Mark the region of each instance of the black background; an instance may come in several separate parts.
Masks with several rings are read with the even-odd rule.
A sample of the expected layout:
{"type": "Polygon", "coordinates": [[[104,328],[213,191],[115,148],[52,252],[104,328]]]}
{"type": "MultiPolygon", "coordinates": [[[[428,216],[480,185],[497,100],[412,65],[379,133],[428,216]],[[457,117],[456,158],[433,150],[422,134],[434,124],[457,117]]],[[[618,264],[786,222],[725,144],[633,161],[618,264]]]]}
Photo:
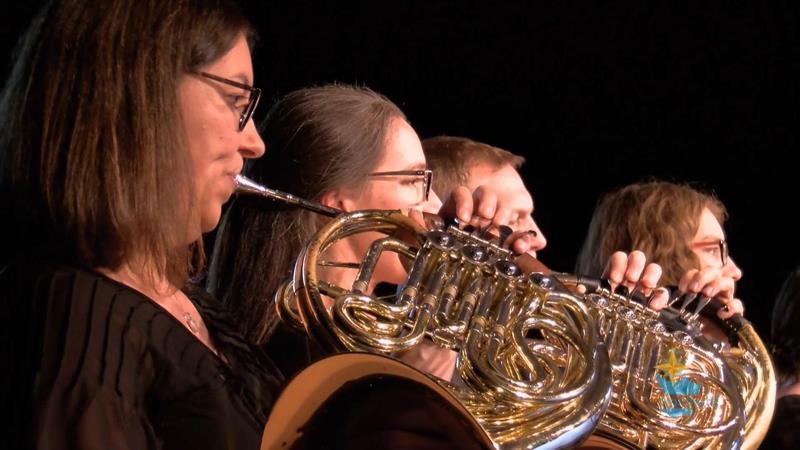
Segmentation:
{"type": "MultiPolygon", "coordinates": [[[[266,91],[256,118],[262,117],[273,99],[298,87],[337,81],[369,86],[399,103],[422,138],[439,134],[462,135],[527,156],[523,176],[536,201],[535,217],[550,241],[540,258],[554,269],[570,272],[598,195],[621,185],[653,176],[676,181],[692,181],[715,191],[728,208],[731,217],[726,226],[732,255],[745,273],[737,292],[746,304],[747,315],[762,333],[768,332],[771,304],[785,275],[800,262],[796,223],[798,187],[794,158],[798,143],[800,83],[800,15],[791,3],[757,2],[663,2],[659,4],[632,2],[503,2],[502,6],[470,1],[326,2],[281,0],[253,2],[245,6],[262,36],[255,55],[257,84],[266,91]]],[[[40,2],[3,4],[2,57],[6,62],[16,39],[40,2]]]]}

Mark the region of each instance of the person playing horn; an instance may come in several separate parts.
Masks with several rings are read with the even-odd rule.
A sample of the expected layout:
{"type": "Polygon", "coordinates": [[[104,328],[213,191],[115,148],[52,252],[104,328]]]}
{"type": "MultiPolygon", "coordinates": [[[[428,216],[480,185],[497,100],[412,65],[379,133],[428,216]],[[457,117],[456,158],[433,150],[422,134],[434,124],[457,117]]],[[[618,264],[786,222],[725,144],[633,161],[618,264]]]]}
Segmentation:
{"type": "MultiPolygon", "coordinates": [[[[245,173],[257,182],[347,212],[369,209],[407,209],[437,213],[443,205],[430,183],[437,177],[430,169],[419,138],[403,112],[386,97],[366,88],[338,84],[296,90],[279,99],[269,112],[263,126],[266,145],[269,150],[264,158],[248,164],[245,173]]],[[[251,342],[265,347],[287,374],[296,372],[321,355],[315,344],[279,322],[272,299],[280,284],[288,278],[297,256],[316,231],[330,219],[299,208],[288,212],[284,207],[245,197],[237,197],[226,212],[217,239],[211,265],[208,287],[211,292],[233,307],[251,342]]],[[[479,205],[470,217],[467,209],[457,210],[461,223],[483,228],[509,224],[514,208],[512,203],[490,185],[451,188],[447,197],[456,199],[497,202],[497,208],[479,205]]],[[[428,343],[399,356],[406,362],[446,380],[451,380],[456,353],[428,343]]],[[[643,255],[615,259],[610,271],[620,280],[624,277],[651,289],[657,285],[660,269],[655,265],[647,265],[643,255]]],[[[326,260],[356,262],[361,260],[376,236],[361,234],[336,243],[327,253],[326,260]]],[[[379,282],[403,284],[407,272],[395,254],[384,254],[368,290],[382,286],[379,282]]],[[[351,285],[356,272],[353,268],[327,267],[325,277],[341,286],[351,285]]],[[[517,253],[526,253],[540,245],[537,237],[523,230],[514,244],[517,253]]],[[[451,213],[453,202],[447,201],[443,211],[451,213]]]]}
{"type": "MultiPolygon", "coordinates": [[[[264,426],[286,379],[264,353],[248,344],[225,307],[188,281],[203,268],[201,235],[215,228],[245,160],[261,156],[266,150],[251,118],[259,99],[250,57],[255,32],[233,1],[223,0],[56,0],[46,4],[22,39],[11,73],[0,98],[0,195],[4,204],[0,251],[0,290],[2,294],[1,358],[7,364],[0,399],[15,410],[3,423],[0,448],[153,449],[259,449],[264,426]]],[[[483,448],[458,420],[442,421],[453,412],[417,394],[384,392],[381,401],[394,398],[398,406],[385,415],[364,417],[376,407],[376,397],[356,399],[337,415],[344,422],[370,425],[351,428],[348,436],[325,438],[331,448],[370,448],[420,444],[435,448],[483,448]]]]}

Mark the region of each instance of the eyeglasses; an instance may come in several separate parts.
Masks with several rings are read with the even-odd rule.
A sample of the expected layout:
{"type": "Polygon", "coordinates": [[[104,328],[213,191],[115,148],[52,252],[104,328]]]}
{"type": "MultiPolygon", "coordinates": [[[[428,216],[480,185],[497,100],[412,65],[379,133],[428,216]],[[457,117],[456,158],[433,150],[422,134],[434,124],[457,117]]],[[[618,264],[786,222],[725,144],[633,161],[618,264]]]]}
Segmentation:
{"type": "Polygon", "coordinates": [[[729,250],[727,241],[723,239],[717,241],[701,242],[694,244],[694,247],[701,248],[707,248],[710,250],[712,246],[718,246],[720,258],[721,263],[724,268],[725,264],[726,266],[729,259],[729,250]]]}
{"type": "Polygon", "coordinates": [[[720,256],[722,264],[723,267],[727,264],[729,257],[729,252],[728,245],[726,240],[719,240],[720,256]]]}
{"type": "Polygon", "coordinates": [[[423,170],[412,170],[390,171],[370,173],[369,176],[372,177],[395,176],[399,176],[422,177],[422,188],[420,194],[421,198],[420,202],[428,202],[431,187],[432,177],[432,169],[425,169],[423,170]]]}
{"type": "Polygon", "coordinates": [[[197,75],[225,84],[249,91],[250,94],[248,102],[239,119],[238,130],[243,131],[255,110],[258,104],[261,94],[261,89],[211,74],[204,72],[196,72],[197,75]]]}

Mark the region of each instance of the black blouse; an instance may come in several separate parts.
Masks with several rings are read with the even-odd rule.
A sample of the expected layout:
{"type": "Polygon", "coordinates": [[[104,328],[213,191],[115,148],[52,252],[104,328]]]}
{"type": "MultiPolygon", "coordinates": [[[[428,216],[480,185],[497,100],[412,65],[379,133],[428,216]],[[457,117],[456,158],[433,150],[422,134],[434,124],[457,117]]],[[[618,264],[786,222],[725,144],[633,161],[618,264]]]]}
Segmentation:
{"type": "Polygon", "coordinates": [[[766,436],[759,449],[796,449],[800,448],[800,396],[796,395],[783,396],[777,400],[773,418],[766,436]]]}
{"type": "Polygon", "coordinates": [[[258,449],[266,417],[284,379],[267,358],[247,345],[219,304],[198,290],[186,290],[200,312],[219,351],[226,357],[221,360],[168,312],[138,292],[94,272],[67,267],[50,270],[27,270],[11,267],[0,271],[0,287],[3,291],[2,356],[8,377],[2,388],[4,409],[12,405],[16,412],[0,437],[0,448],[193,449],[258,449]]]}
{"type": "Polygon", "coordinates": [[[323,358],[325,354],[307,335],[299,333],[283,323],[279,323],[267,341],[261,348],[280,370],[287,380],[291,378],[314,362],[323,358]]]}
{"type": "MultiPolygon", "coordinates": [[[[6,413],[0,431],[0,449],[36,448],[41,449],[259,449],[265,423],[284,381],[269,358],[246,343],[217,301],[199,291],[188,290],[224,360],[216,356],[171,314],[140,293],[99,274],[71,267],[48,268],[29,265],[0,268],[0,315],[0,360],[4,363],[0,402],[6,413]]],[[[484,449],[460,414],[428,391],[413,388],[407,380],[385,383],[366,378],[353,381],[345,394],[335,396],[318,411],[295,450],[346,449],[484,449]]],[[[298,371],[310,354],[293,361],[298,371]]],[[[308,405],[289,405],[286,415],[308,405]]]]}

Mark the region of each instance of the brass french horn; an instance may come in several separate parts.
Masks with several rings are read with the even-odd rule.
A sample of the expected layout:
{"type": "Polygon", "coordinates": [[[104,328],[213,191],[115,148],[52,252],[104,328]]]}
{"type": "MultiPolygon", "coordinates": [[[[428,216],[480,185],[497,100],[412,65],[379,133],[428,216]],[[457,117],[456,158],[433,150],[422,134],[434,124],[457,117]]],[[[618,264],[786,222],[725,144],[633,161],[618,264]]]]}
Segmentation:
{"type": "Polygon", "coordinates": [[[714,308],[704,309],[713,299],[674,295],[670,307],[659,312],[647,308],[630,293],[612,292],[608,284],[567,274],[558,274],[558,278],[566,285],[585,291],[584,298],[597,323],[597,327],[609,351],[614,388],[610,407],[589,443],[595,448],[608,448],[757,449],[767,430],[774,407],[776,388],[775,373],[766,348],[750,323],[738,315],[723,321],[714,314],[721,305],[717,302],[714,308]],[[728,336],[728,340],[712,340],[704,336],[703,328],[718,325],[728,336]],[[708,318],[701,321],[702,313],[708,318]]]}
{"type": "Polygon", "coordinates": [[[751,326],[741,318],[729,323],[736,346],[724,348],[701,337],[696,315],[674,307],[658,313],[600,285],[568,274],[524,273],[509,251],[483,237],[452,227],[426,231],[417,222],[396,211],[363,211],[347,214],[264,187],[240,176],[237,180],[237,193],[257,195],[307,208],[332,217],[299,254],[292,276],[276,294],[276,306],[281,319],[305,332],[327,352],[365,351],[394,356],[426,339],[457,352],[458,384],[435,380],[456,396],[489,436],[496,448],[570,448],[585,442],[593,448],[756,448],[770,420],[775,391],[775,376],[765,348],[751,326]],[[351,287],[335,286],[320,278],[321,267],[354,264],[324,260],[325,250],[341,239],[360,233],[378,231],[386,236],[375,241],[362,261],[354,265],[359,270],[351,287]],[[379,298],[368,291],[379,256],[388,251],[413,260],[406,283],[398,294],[379,298]]]}

